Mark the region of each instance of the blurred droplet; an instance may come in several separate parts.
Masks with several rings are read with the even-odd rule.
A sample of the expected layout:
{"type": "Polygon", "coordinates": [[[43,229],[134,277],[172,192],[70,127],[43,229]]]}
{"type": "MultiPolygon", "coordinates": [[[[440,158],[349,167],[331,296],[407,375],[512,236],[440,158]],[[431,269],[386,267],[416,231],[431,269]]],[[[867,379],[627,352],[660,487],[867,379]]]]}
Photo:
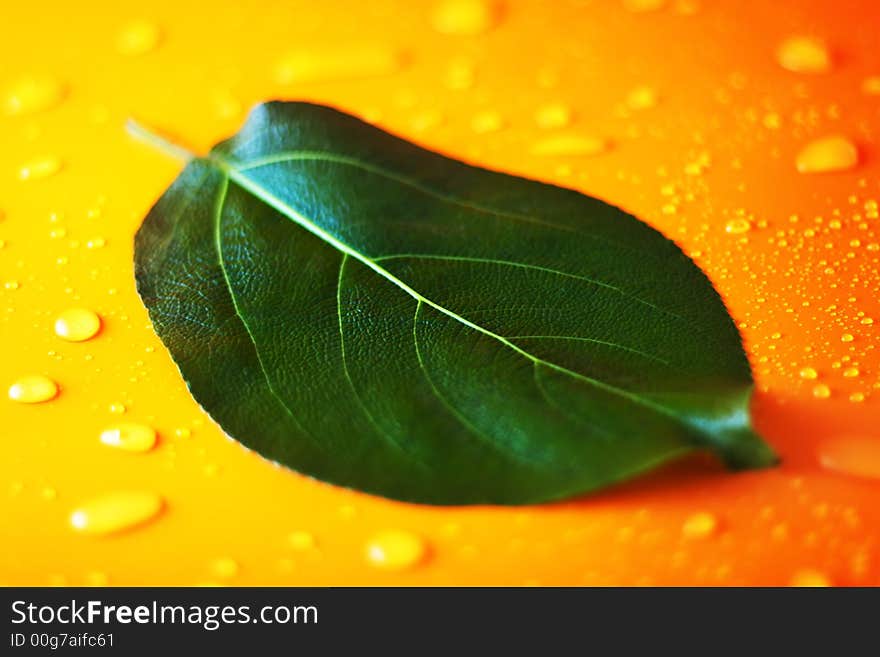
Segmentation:
{"type": "Polygon", "coordinates": [[[16,80],[5,89],[3,95],[3,104],[4,112],[9,115],[26,115],[49,109],[57,105],[63,100],[65,93],[64,86],[54,78],[43,76],[27,76],[16,80]]]}
{"type": "Polygon", "coordinates": [[[798,171],[802,173],[816,173],[848,170],[855,167],[859,162],[858,149],[850,140],[841,136],[829,136],[809,142],[798,154],[796,158],[796,166],[798,171]]]}
{"type": "Polygon", "coordinates": [[[499,3],[491,0],[442,0],[435,5],[431,15],[431,22],[435,30],[442,34],[460,36],[473,36],[485,33],[496,25],[501,15],[501,7],[499,3]]]}
{"type": "Polygon", "coordinates": [[[134,20],[122,26],[116,35],[116,50],[121,54],[127,56],[143,55],[153,50],[158,46],[161,35],[160,28],[155,23],[144,20],[134,20]]]}
{"type": "Polygon", "coordinates": [[[24,163],[19,170],[19,178],[26,181],[44,179],[49,177],[61,170],[62,164],[61,160],[56,156],[48,155],[35,158],[24,163]]]}
{"type": "Polygon", "coordinates": [[[831,57],[825,44],[816,38],[805,36],[794,36],[784,40],[779,46],[776,53],[778,63],[787,70],[798,73],[811,73],[815,74],[828,72],[831,68],[831,57]]]}

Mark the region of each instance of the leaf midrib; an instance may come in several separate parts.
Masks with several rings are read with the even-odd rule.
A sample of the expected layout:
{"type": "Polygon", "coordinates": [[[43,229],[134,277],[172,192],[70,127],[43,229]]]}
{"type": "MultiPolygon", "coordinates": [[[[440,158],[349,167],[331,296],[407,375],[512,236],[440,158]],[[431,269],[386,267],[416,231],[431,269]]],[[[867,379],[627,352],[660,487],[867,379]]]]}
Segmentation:
{"type": "Polygon", "coordinates": [[[530,361],[582,381],[602,390],[626,399],[682,423],[681,417],[671,410],[633,393],[590,377],[543,359],[523,349],[508,339],[467,319],[426,297],[384,268],[372,259],[346,244],[300,213],[294,208],[244,175],[231,163],[213,153],[204,160],[218,167],[229,179],[254,196],[290,219],[342,253],[354,258],[408,294],[414,299],[426,305],[472,329],[494,339],[530,361]]]}

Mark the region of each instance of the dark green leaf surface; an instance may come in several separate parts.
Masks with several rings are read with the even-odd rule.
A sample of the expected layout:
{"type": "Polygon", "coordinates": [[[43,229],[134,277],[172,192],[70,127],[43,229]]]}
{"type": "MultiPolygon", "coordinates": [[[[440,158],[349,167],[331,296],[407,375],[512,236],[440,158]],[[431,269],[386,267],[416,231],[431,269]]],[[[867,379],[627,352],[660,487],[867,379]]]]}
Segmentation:
{"type": "Polygon", "coordinates": [[[753,380],[738,332],[710,281],[669,239],[619,209],[574,191],[473,167],[418,147],[331,108],[304,103],[271,103],[255,108],[241,132],[189,164],[148,215],[136,237],[136,283],[158,333],[176,361],[194,397],[229,435],[267,458],[325,481],[397,499],[440,504],[540,502],[598,489],[695,449],[711,449],[735,469],[772,465],[775,455],[750,428],[748,405],[753,380]]]}

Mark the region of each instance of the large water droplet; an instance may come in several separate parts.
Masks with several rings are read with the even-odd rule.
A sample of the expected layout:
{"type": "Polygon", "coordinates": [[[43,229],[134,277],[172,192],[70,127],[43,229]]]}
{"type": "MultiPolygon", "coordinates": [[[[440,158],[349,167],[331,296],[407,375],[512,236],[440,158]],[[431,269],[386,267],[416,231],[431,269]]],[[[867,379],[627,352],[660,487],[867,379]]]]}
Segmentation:
{"type": "Polygon", "coordinates": [[[19,170],[19,178],[22,180],[36,180],[48,178],[58,172],[62,167],[62,162],[58,157],[50,155],[35,158],[24,163],[19,170]]]}
{"type": "Polygon", "coordinates": [[[420,537],[410,532],[397,530],[387,530],[375,534],[368,542],[366,546],[366,556],[369,562],[376,567],[389,570],[402,570],[415,566],[425,557],[427,550],[425,543],[420,537]]]}
{"type": "Polygon", "coordinates": [[[532,145],[531,154],[539,156],[578,155],[595,155],[605,152],[609,147],[609,142],[599,137],[576,135],[560,135],[540,140],[532,145]]]}
{"type": "Polygon", "coordinates": [[[784,40],[779,46],[776,53],[778,63],[787,70],[799,73],[825,73],[831,69],[831,57],[825,44],[816,38],[803,36],[794,36],[784,40]]]}
{"type": "Polygon", "coordinates": [[[693,539],[703,539],[712,536],[717,530],[719,522],[716,516],[708,512],[696,512],[689,516],[685,521],[682,527],[682,533],[686,538],[693,539]]]}
{"type": "Polygon", "coordinates": [[[104,535],[126,530],[148,522],[159,514],[163,506],[163,499],[155,493],[141,491],[119,491],[88,501],[73,511],[70,517],[70,524],[77,531],[85,534],[104,535]]]}
{"type": "Polygon", "coordinates": [[[798,171],[802,173],[815,173],[839,171],[851,169],[858,165],[859,157],[857,147],[846,137],[834,135],[814,140],[803,147],[796,157],[796,166],[798,171]]]}
{"type": "Polygon", "coordinates": [[[818,452],[819,460],[823,467],[830,470],[845,474],[874,479],[880,479],[880,437],[858,436],[838,436],[827,440],[820,445],[818,452]]]}
{"type": "Polygon", "coordinates": [[[803,569],[796,572],[791,578],[790,585],[796,587],[827,587],[831,585],[830,580],[826,574],[820,571],[813,569],[803,569]]]}
{"type": "Polygon", "coordinates": [[[48,109],[57,105],[63,100],[65,92],[63,85],[52,77],[28,76],[16,80],[4,90],[3,99],[3,107],[6,114],[13,115],[25,115],[48,109]]]}
{"type": "Polygon", "coordinates": [[[431,21],[435,30],[443,34],[462,36],[470,36],[482,34],[488,31],[496,25],[501,14],[500,4],[491,0],[441,0],[434,8],[431,17],[431,21]]]}
{"type": "Polygon", "coordinates": [[[57,317],[54,327],[56,335],[68,341],[79,342],[88,340],[96,335],[101,327],[101,321],[99,316],[91,310],[83,308],[72,308],[64,311],[57,317]]]}
{"type": "Polygon", "coordinates": [[[157,440],[155,429],[146,425],[134,423],[122,423],[107,428],[100,434],[100,440],[103,444],[126,451],[145,452],[153,448],[157,440]]]}
{"type": "Polygon", "coordinates": [[[59,390],[57,383],[48,377],[41,375],[29,375],[20,378],[11,385],[8,391],[8,395],[11,400],[23,403],[38,403],[48,401],[56,397],[59,390]]]}

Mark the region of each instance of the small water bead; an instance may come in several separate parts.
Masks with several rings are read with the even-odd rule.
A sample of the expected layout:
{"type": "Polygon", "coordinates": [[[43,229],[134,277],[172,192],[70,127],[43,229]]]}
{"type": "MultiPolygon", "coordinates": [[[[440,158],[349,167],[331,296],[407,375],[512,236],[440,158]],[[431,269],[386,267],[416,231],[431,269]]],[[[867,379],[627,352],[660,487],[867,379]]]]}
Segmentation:
{"type": "Polygon", "coordinates": [[[483,111],[474,116],[471,122],[471,127],[474,132],[481,134],[495,132],[503,128],[504,124],[504,120],[499,113],[492,111],[483,111]]]}
{"type": "Polygon", "coordinates": [[[285,85],[300,83],[358,79],[387,75],[397,72],[402,66],[403,58],[397,50],[381,45],[364,46],[310,51],[296,51],[285,54],[275,65],[275,81],[285,85]]]}
{"type": "Polygon", "coordinates": [[[53,155],[38,157],[28,161],[19,168],[19,178],[24,181],[37,180],[44,179],[52,176],[62,169],[62,161],[53,155]]]}
{"type": "Polygon", "coordinates": [[[860,373],[859,369],[855,367],[851,367],[844,370],[843,375],[844,377],[851,378],[858,377],[860,373]]]}
{"type": "Polygon", "coordinates": [[[29,375],[20,378],[13,383],[8,390],[8,396],[11,400],[22,403],[39,403],[49,401],[55,398],[59,391],[58,385],[54,380],[42,375],[29,375]]]}
{"type": "Polygon", "coordinates": [[[854,340],[854,336],[852,334],[848,333],[843,333],[840,338],[842,342],[847,343],[851,342],[854,340]]]}
{"type": "Polygon", "coordinates": [[[816,38],[804,36],[794,36],[784,40],[778,47],[776,54],[778,63],[787,70],[798,73],[809,73],[816,74],[828,72],[831,68],[831,57],[825,44],[816,38]]]}
{"type": "Polygon", "coordinates": [[[97,335],[101,328],[101,319],[95,312],[84,308],[71,308],[62,312],[56,319],[54,326],[54,330],[57,336],[71,342],[80,342],[88,340],[97,335]]]}
{"type": "Polygon", "coordinates": [[[122,423],[107,428],[100,435],[100,440],[103,444],[126,451],[145,452],[153,448],[157,441],[157,435],[154,429],[146,425],[134,423],[122,423]]]}
{"type": "Polygon", "coordinates": [[[839,436],[830,439],[821,444],[818,451],[819,460],[822,466],[829,470],[844,474],[873,479],[880,479],[880,437],[862,436],[839,436]]]}
{"type": "Polygon", "coordinates": [[[828,385],[824,384],[818,384],[813,387],[812,392],[813,396],[819,399],[826,399],[830,397],[831,391],[828,385]]]}
{"type": "Polygon", "coordinates": [[[561,135],[540,140],[533,144],[530,150],[533,155],[542,156],[579,155],[590,156],[600,154],[608,150],[610,146],[607,140],[598,137],[577,135],[561,135]]]}
{"type": "Polygon", "coordinates": [[[815,380],[818,376],[817,370],[811,367],[805,367],[800,370],[799,375],[802,379],[811,380],[815,380]]]}
{"type": "Polygon", "coordinates": [[[127,56],[143,55],[153,50],[158,46],[161,36],[160,28],[154,23],[144,20],[134,20],[122,26],[116,36],[116,50],[121,54],[127,56]]]}
{"type": "Polygon", "coordinates": [[[293,550],[304,551],[312,549],[316,546],[316,539],[311,533],[304,531],[293,531],[288,536],[288,543],[293,550]]]}
{"type": "Polygon", "coordinates": [[[837,135],[833,135],[814,140],[804,146],[797,155],[795,163],[798,171],[802,173],[820,173],[850,170],[859,164],[859,156],[857,147],[848,138],[837,135]]]}
{"type": "Polygon", "coordinates": [[[551,129],[564,127],[570,124],[572,119],[572,112],[569,106],[562,103],[548,103],[538,108],[535,114],[535,121],[538,126],[545,129],[551,129]]]}
{"type": "Polygon", "coordinates": [[[123,531],[146,523],[156,517],[163,509],[163,501],[160,495],[145,491],[120,491],[90,500],[74,510],[70,517],[70,525],[80,533],[94,535],[105,535],[123,531]]]}
{"type": "Polygon", "coordinates": [[[702,539],[707,538],[716,533],[719,524],[717,517],[713,514],[706,512],[695,512],[687,518],[682,526],[682,533],[686,538],[693,539],[702,539]]]}
{"type": "Polygon", "coordinates": [[[9,115],[26,115],[49,109],[57,105],[63,100],[65,93],[64,85],[52,77],[28,76],[16,80],[4,90],[3,99],[4,112],[9,115]]]}
{"type": "Polygon", "coordinates": [[[458,36],[473,36],[482,34],[493,28],[497,23],[501,15],[501,7],[498,2],[491,0],[442,0],[435,5],[431,15],[431,24],[436,31],[442,34],[458,36]]]}
{"type": "Polygon", "coordinates": [[[109,412],[113,414],[124,414],[127,410],[125,405],[117,402],[118,403],[111,403],[108,407],[109,412]]]}
{"type": "Polygon", "coordinates": [[[860,392],[854,392],[849,395],[849,401],[855,403],[860,403],[864,401],[866,397],[865,397],[864,393],[860,392]]]}
{"type": "Polygon", "coordinates": [[[794,573],[790,581],[790,585],[794,587],[827,587],[831,585],[830,580],[827,575],[820,571],[813,569],[803,569],[794,573]]]}
{"type": "Polygon", "coordinates": [[[374,534],[366,545],[366,557],[370,564],[378,568],[395,571],[408,569],[416,565],[425,558],[427,550],[426,545],[422,538],[410,532],[397,530],[388,530],[374,534]]]}

